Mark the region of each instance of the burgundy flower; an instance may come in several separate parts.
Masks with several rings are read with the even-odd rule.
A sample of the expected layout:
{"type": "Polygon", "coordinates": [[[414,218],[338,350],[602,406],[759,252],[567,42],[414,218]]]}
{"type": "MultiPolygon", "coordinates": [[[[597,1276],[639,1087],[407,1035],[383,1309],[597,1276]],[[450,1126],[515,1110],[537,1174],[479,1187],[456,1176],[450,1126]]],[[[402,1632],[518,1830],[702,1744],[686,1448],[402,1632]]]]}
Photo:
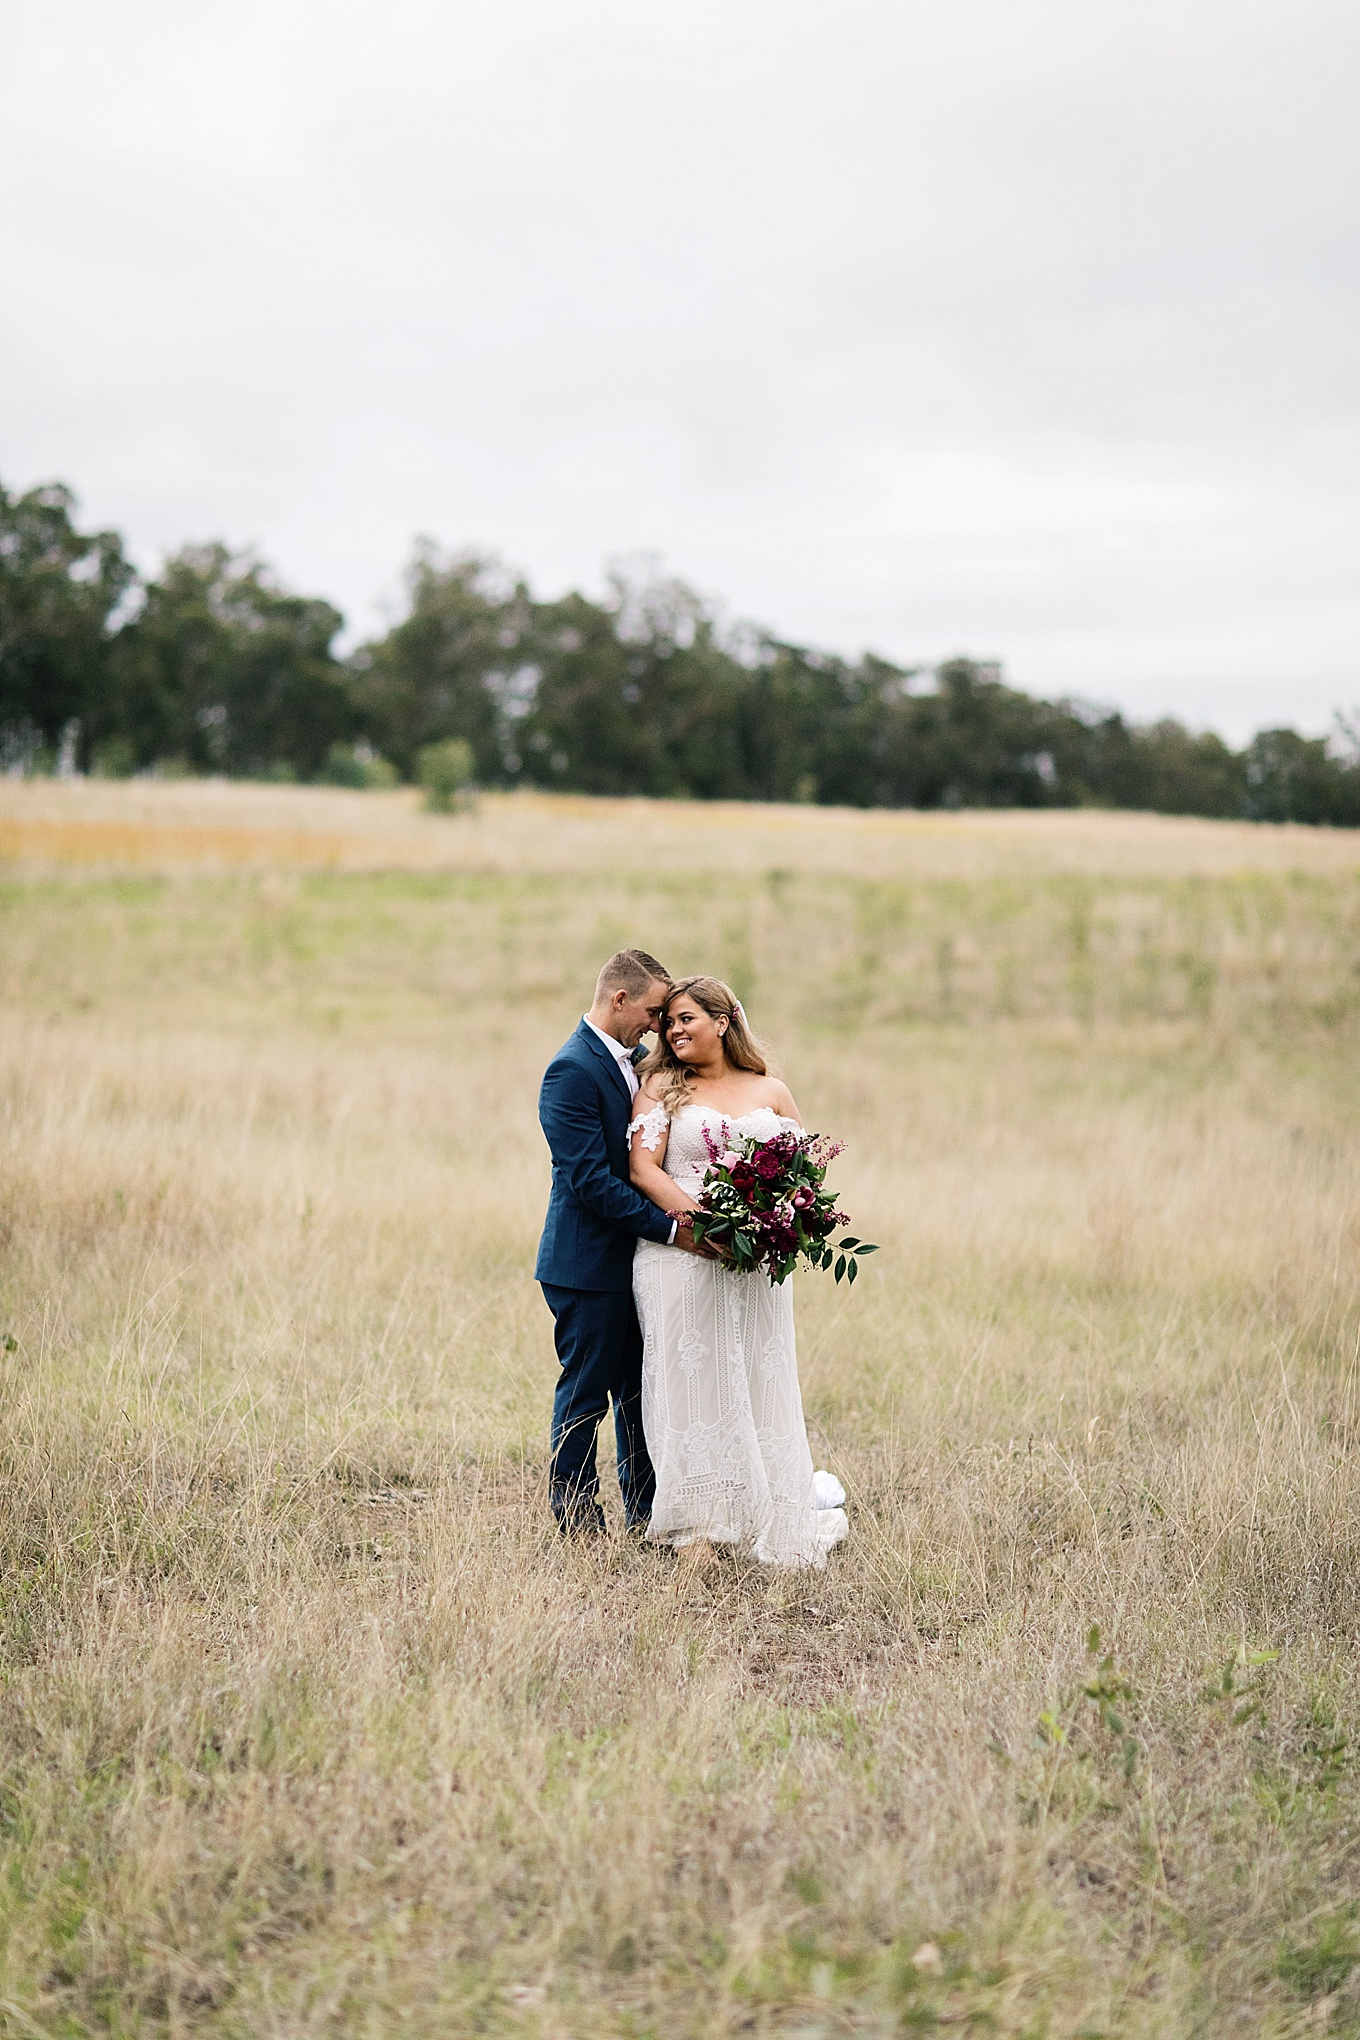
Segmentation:
{"type": "Polygon", "coordinates": [[[705,1127],[701,1131],[712,1168],[700,1204],[718,1223],[714,1237],[743,1240],[750,1257],[747,1264],[764,1270],[774,1281],[781,1281],[805,1254],[816,1266],[835,1227],[849,1225],[848,1216],[836,1210],[833,1197],[822,1188],[828,1164],[842,1147],[825,1136],[789,1132],[763,1142],[735,1136],[725,1120],[716,1137],[705,1127]]]}

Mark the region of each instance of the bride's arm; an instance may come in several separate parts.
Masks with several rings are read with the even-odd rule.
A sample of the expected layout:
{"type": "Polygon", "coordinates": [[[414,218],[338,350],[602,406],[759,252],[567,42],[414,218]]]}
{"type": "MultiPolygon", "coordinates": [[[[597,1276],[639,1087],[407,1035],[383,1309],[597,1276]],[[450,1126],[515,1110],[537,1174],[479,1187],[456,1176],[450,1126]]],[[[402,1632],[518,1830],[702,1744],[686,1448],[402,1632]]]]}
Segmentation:
{"type": "Polygon", "coordinates": [[[679,1188],[663,1167],[669,1136],[669,1122],[664,1109],[653,1100],[644,1088],[636,1097],[629,1129],[631,1180],[635,1188],[661,1209],[670,1213],[696,1211],[699,1207],[695,1200],[679,1188]]]}

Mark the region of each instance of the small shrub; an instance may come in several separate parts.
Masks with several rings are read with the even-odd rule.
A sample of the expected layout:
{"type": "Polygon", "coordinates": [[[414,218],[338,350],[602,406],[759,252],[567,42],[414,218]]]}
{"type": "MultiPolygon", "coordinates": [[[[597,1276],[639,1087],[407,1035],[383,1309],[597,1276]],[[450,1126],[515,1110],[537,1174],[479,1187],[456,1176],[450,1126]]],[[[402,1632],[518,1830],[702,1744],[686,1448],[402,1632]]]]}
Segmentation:
{"type": "Polygon", "coordinates": [[[136,770],[137,760],[135,748],[131,740],[124,736],[113,736],[102,741],[95,746],[92,759],[93,776],[112,779],[130,778],[136,770]]]}
{"type": "Polygon", "coordinates": [[[453,739],[424,747],[420,752],[418,760],[419,779],[426,792],[426,806],[432,812],[447,813],[467,804],[470,797],[474,770],[474,760],[470,746],[462,739],[453,739]]]}
{"type": "Polygon", "coordinates": [[[375,752],[368,742],[361,740],[353,744],[337,743],[331,746],[322,776],[325,783],[360,790],[387,790],[399,784],[399,775],[395,766],[375,752]]]}

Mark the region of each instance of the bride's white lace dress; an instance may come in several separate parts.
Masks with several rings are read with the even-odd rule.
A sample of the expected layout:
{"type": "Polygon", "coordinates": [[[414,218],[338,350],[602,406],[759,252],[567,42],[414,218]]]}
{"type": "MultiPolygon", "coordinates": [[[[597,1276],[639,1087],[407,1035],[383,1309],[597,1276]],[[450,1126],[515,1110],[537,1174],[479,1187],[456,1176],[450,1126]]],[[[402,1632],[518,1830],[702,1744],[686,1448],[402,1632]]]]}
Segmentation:
{"type": "MultiPolygon", "coordinates": [[[[704,1539],[737,1547],[764,1562],[786,1566],[824,1566],[827,1550],[848,1534],[845,1510],[817,1503],[845,1497],[831,1477],[813,1472],[798,1381],[791,1278],[776,1287],[764,1274],[733,1274],[720,1264],[671,1247],[639,1241],[634,1260],[634,1292],[644,1336],[642,1407],[644,1431],[658,1481],[648,1538],[680,1545],[704,1539]]],[[[712,1108],[688,1103],[670,1122],[664,1169],[687,1194],[697,1198],[709,1162],[702,1131],[767,1138],[796,1124],[766,1107],[732,1118],[712,1108]]],[[[655,1152],[668,1125],[661,1106],[634,1121],[631,1132],[655,1152]]]]}

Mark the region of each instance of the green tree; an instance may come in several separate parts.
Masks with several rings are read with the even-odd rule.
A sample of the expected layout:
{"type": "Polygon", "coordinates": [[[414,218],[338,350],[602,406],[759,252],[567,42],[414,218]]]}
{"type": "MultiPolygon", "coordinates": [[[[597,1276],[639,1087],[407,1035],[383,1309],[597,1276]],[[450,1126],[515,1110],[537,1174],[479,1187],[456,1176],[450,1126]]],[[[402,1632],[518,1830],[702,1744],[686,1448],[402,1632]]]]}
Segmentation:
{"type": "Polygon", "coordinates": [[[100,730],[109,720],[107,700],[111,623],[136,577],[115,532],[80,533],[74,522],[75,496],[62,484],[49,484],[15,496],[0,486],[0,747],[18,757],[40,745],[54,750],[68,724],[80,724],[80,760],[84,763],[100,730]]]}
{"type": "Polygon", "coordinates": [[[1087,720],[1079,758],[1074,761],[1074,774],[1080,780],[1082,798],[1113,807],[1226,818],[1243,814],[1246,794],[1244,759],[1214,733],[1193,733],[1171,718],[1147,726],[1129,725],[1118,713],[1087,720]]]}
{"type": "Polygon", "coordinates": [[[531,683],[505,704],[508,771],[533,783],[600,794],[640,792],[648,778],[648,746],[635,714],[636,684],[628,672],[628,655],[616,635],[614,617],[602,606],[574,592],[536,613],[533,641],[535,659],[523,670],[531,683]]]}
{"type": "Polygon", "coordinates": [[[863,806],[1038,806],[1071,803],[1078,795],[1063,777],[1062,754],[1071,748],[1068,713],[1004,685],[995,666],[962,658],[947,662],[931,673],[868,655],[855,664],[790,646],[773,644],[756,681],[753,756],[755,781],[785,797],[804,797],[863,806]]]}
{"type": "Polygon", "coordinates": [[[1360,822],[1360,767],[1338,755],[1326,738],[1305,738],[1290,728],[1260,731],[1247,748],[1244,761],[1246,786],[1245,812],[1251,819],[1275,822],[1292,821],[1312,824],[1355,825],[1360,822]]]}
{"type": "Polygon", "coordinates": [[[1059,774],[1065,712],[1004,684],[997,666],[960,657],[936,668],[934,689],[919,692],[897,683],[877,686],[879,714],[873,794],[876,803],[929,807],[991,806],[1032,807],[1070,804],[1076,796],[1059,774]]]}
{"type": "Polygon", "coordinates": [[[538,611],[535,639],[537,682],[515,743],[523,772],[538,783],[572,785],[594,793],[738,799],[750,792],[740,742],[741,701],[748,677],[719,639],[715,622],[696,593],[678,581],[643,581],[614,575],[609,602],[600,606],[575,595],[538,611]]]}
{"type": "Polygon", "coordinates": [[[1342,720],[1330,741],[1285,728],[1261,731],[1243,752],[1169,718],[1142,727],[1072,700],[1047,701],[1006,685],[997,666],[961,657],[928,672],[867,655],[855,662],[752,631],[725,634],[704,602],[681,581],[616,574],[603,602],[573,592],[545,604],[489,558],[418,544],[408,575],[408,614],[342,666],[332,648],[343,619],[329,602],[285,591],[263,563],[220,544],[188,547],[168,559],[128,620],[136,578],[116,532],[80,533],[71,490],[55,483],[17,496],[0,487],[0,764],[54,754],[64,741],[80,765],[119,771],[176,759],[191,770],[386,784],[395,765],[407,779],[465,764],[478,785],[529,783],[593,793],[782,800],[914,807],[1100,805],[1186,814],[1360,826],[1360,725],[1342,720]]]}
{"type": "Polygon", "coordinates": [[[159,576],[147,586],[143,609],[119,635],[115,648],[113,701],[118,729],[131,743],[140,765],[175,758],[193,770],[255,776],[287,773],[304,779],[321,775],[334,745],[353,735],[357,720],[344,672],[330,649],[344,619],[327,601],[284,592],[261,561],[238,557],[220,543],[186,548],[166,561],[159,576]]]}
{"type": "Polygon", "coordinates": [[[418,775],[426,796],[425,805],[431,812],[447,814],[470,802],[474,779],[474,761],[471,748],[464,739],[447,739],[421,749],[418,760],[418,775]]]}
{"type": "Polygon", "coordinates": [[[352,698],[366,734],[409,780],[417,775],[419,752],[433,744],[460,738],[471,746],[478,782],[491,785],[515,778],[514,727],[519,709],[530,700],[538,678],[533,662],[535,609],[523,584],[509,579],[493,560],[474,554],[446,555],[428,541],[420,542],[408,573],[409,614],[382,639],[364,646],[350,662],[352,698]]]}

